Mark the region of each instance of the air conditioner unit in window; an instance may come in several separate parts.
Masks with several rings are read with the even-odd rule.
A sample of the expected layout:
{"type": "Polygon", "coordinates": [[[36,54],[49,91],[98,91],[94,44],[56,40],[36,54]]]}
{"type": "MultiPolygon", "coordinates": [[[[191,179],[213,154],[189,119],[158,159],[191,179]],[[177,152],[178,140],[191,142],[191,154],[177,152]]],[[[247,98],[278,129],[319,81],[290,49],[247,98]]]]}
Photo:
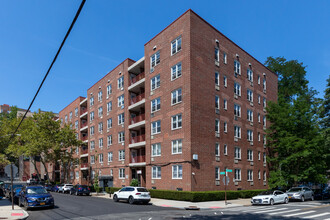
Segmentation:
{"type": "Polygon", "coordinates": [[[253,126],[253,122],[250,122],[250,126],[253,126]]]}
{"type": "Polygon", "coordinates": [[[265,182],[264,180],[263,185],[266,186],[266,181],[265,182]]]}
{"type": "Polygon", "coordinates": [[[234,182],[236,183],[233,185],[238,186],[238,182],[234,182]]]}
{"type": "Polygon", "coordinates": [[[234,94],[234,98],[237,99],[238,99],[238,95],[236,94],[234,94]]]}
{"type": "Polygon", "coordinates": [[[219,63],[216,59],[215,61],[215,65],[218,66],[219,66],[219,63]]]}
{"type": "Polygon", "coordinates": [[[253,102],[250,102],[250,106],[254,107],[252,106],[254,106],[253,102]]]}
{"type": "Polygon", "coordinates": [[[252,167],[254,164],[254,162],[251,161],[250,164],[252,167]]]}
{"type": "Polygon", "coordinates": [[[263,108],[263,110],[266,114],[266,108],[263,108]]]}
{"type": "Polygon", "coordinates": [[[237,164],[238,164],[238,160],[236,159],[234,159],[234,163],[237,164]]]}
{"type": "Polygon", "coordinates": [[[217,85],[215,85],[215,88],[218,92],[220,89],[221,88],[217,85]]]}
{"type": "Polygon", "coordinates": [[[219,186],[220,185],[220,181],[216,180],[215,183],[215,185],[219,186]]]}
{"type": "Polygon", "coordinates": [[[236,137],[234,137],[234,141],[237,142],[238,142],[238,138],[236,137]]]}
{"type": "Polygon", "coordinates": [[[215,133],[215,137],[219,138],[220,137],[220,133],[216,132],[215,133]]]}
{"type": "Polygon", "coordinates": [[[215,159],[218,163],[220,161],[220,157],[218,156],[216,156],[215,159]]]}
{"type": "Polygon", "coordinates": [[[250,182],[250,186],[253,186],[254,184],[254,182],[250,182]]]}
{"type": "Polygon", "coordinates": [[[250,145],[253,146],[253,141],[252,142],[251,140],[250,145]]]}

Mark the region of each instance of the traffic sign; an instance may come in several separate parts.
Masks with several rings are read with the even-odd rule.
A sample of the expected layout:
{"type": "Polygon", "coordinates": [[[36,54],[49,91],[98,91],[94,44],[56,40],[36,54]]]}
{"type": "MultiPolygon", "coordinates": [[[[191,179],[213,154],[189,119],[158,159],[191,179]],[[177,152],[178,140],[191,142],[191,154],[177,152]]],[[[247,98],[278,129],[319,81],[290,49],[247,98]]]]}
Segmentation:
{"type": "Polygon", "coordinates": [[[232,170],[230,169],[226,169],[226,172],[232,172],[232,170]]]}
{"type": "Polygon", "coordinates": [[[229,177],[228,176],[224,176],[223,179],[223,181],[224,185],[228,185],[230,181],[229,177]]]}
{"type": "Polygon", "coordinates": [[[225,175],[225,172],[220,172],[220,175],[225,175]]]}

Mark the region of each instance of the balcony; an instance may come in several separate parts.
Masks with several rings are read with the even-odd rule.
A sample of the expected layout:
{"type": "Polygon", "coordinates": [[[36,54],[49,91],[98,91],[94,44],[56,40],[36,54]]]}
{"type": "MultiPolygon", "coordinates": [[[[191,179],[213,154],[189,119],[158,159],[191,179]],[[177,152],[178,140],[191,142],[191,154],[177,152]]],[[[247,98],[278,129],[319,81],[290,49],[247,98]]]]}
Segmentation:
{"type": "Polygon", "coordinates": [[[82,170],[88,170],[89,168],[89,164],[87,163],[81,163],[80,168],[82,170]]]}
{"type": "Polygon", "coordinates": [[[129,129],[135,128],[136,129],[141,127],[145,125],[145,114],[141,114],[136,116],[132,118],[131,118],[130,122],[129,129]]]}
{"type": "Polygon", "coordinates": [[[88,109],[86,108],[81,108],[80,111],[80,118],[82,118],[86,116],[87,116],[88,112],[88,109]]]}
{"type": "Polygon", "coordinates": [[[87,131],[88,127],[87,121],[83,123],[82,122],[80,127],[81,129],[80,130],[81,132],[85,130],[87,131]]]}
{"type": "Polygon", "coordinates": [[[130,80],[129,85],[130,86],[136,83],[145,78],[145,73],[143,73],[145,72],[141,73],[135,77],[130,80]]]}
{"type": "Polygon", "coordinates": [[[146,144],[145,139],[145,135],[143,134],[144,135],[134,136],[136,137],[131,137],[130,140],[129,148],[134,148],[144,146],[146,144]]]}
{"type": "Polygon", "coordinates": [[[82,147],[80,154],[81,152],[80,157],[88,157],[88,149],[87,146],[84,150],[82,147]]]}
{"type": "Polygon", "coordinates": [[[88,136],[87,135],[82,137],[81,138],[81,139],[83,142],[88,141],[88,136]]]}
{"type": "Polygon", "coordinates": [[[129,105],[128,109],[130,110],[134,110],[138,109],[140,105],[144,105],[145,101],[145,93],[143,93],[139,95],[130,99],[129,105]]]}
{"type": "Polygon", "coordinates": [[[131,157],[129,166],[132,167],[141,167],[146,166],[146,164],[145,155],[141,155],[137,156],[131,157]]]}

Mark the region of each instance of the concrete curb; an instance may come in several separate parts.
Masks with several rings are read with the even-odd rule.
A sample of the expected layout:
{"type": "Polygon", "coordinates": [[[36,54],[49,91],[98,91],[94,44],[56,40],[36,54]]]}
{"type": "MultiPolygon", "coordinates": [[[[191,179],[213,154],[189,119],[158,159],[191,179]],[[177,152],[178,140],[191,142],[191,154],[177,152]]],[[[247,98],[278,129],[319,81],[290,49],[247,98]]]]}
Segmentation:
{"type": "Polygon", "coordinates": [[[24,210],[20,207],[16,205],[14,206],[14,210],[12,210],[12,206],[10,201],[6,199],[1,199],[0,202],[0,219],[12,219],[14,220],[21,219],[23,220],[28,218],[29,216],[29,214],[24,210]]]}

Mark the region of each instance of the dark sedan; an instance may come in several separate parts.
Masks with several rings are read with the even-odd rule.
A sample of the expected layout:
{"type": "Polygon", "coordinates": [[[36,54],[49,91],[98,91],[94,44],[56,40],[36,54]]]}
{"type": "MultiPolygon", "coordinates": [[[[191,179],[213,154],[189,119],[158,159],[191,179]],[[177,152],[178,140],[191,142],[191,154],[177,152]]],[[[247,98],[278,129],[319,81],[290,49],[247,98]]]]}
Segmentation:
{"type": "Polygon", "coordinates": [[[314,196],[316,200],[321,200],[330,199],[330,188],[325,188],[327,189],[318,189],[314,190],[314,196]]]}
{"type": "Polygon", "coordinates": [[[84,194],[88,196],[90,195],[90,188],[88,186],[84,185],[76,185],[70,189],[70,194],[73,195],[84,195],[84,194]]]}
{"type": "MultiPolygon", "coordinates": [[[[10,186],[6,189],[5,194],[6,198],[12,199],[11,198],[11,185],[8,185],[10,186]]],[[[24,186],[20,184],[14,184],[13,187],[13,191],[15,194],[15,189],[17,188],[21,188],[24,186]]]]}
{"type": "Polygon", "coordinates": [[[19,194],[19,198],[18,202],[19,206],[23,206],[27,210],[30,208],[43,207],[47,207],[54,208],[55,202],[54,204],[54,199],[50,193],[42,186],[28,186],[23,188],[19,194]]]}

